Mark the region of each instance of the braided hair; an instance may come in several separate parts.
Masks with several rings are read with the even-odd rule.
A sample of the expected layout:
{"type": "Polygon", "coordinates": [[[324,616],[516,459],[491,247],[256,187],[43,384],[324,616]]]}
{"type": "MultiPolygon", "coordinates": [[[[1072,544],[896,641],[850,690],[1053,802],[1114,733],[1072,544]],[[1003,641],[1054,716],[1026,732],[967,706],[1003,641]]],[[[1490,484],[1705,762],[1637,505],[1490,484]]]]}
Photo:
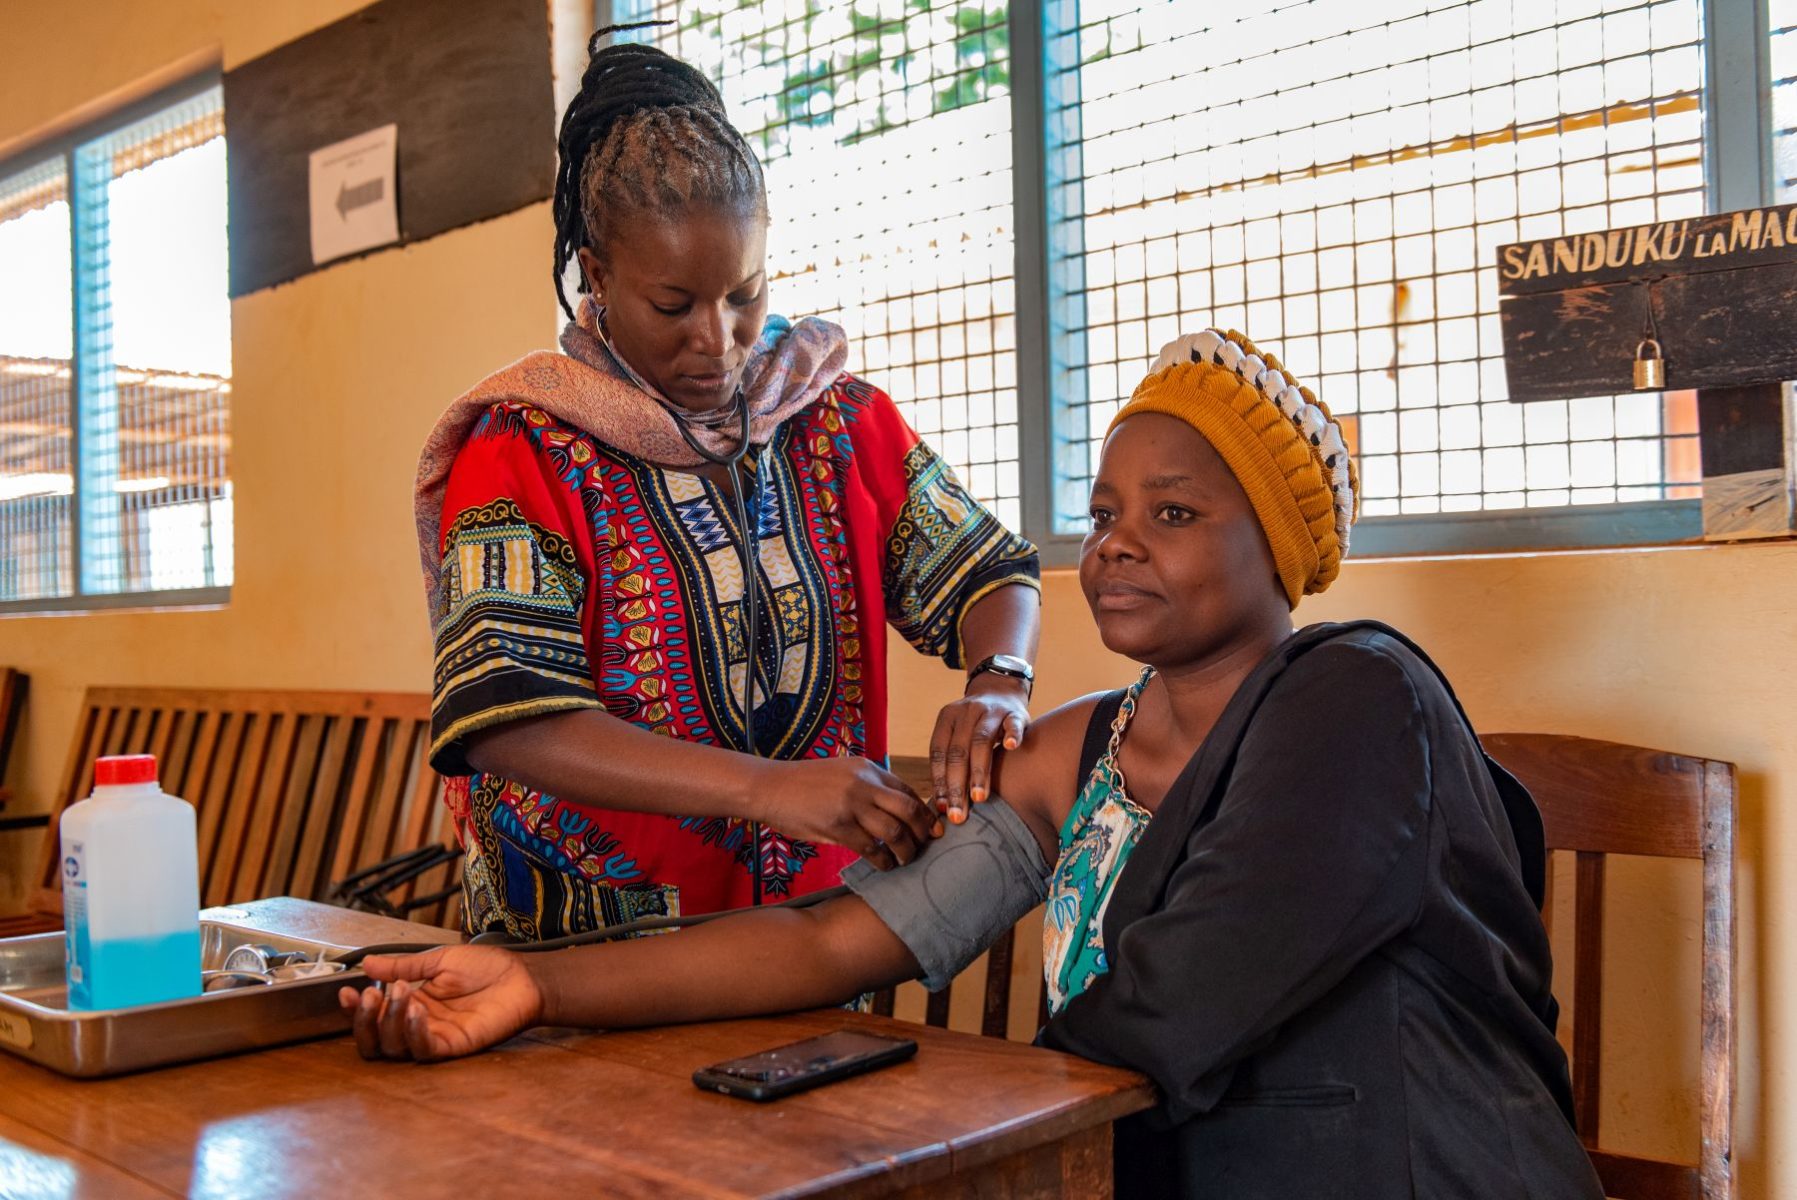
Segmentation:
{"type": "Polygon", "coordinates": [[[564,114],[558,139],[559,161],[553,205],[556,233],[554,275],[559,302],[571,320],[574,315],[563,287],[564,270],[584,246],[600,254],[630,216],[672,217],[699,205],[766,214],[765,188],[760,164],[740,132],[729,123],[719,90],[700,71],[652,46],[630,43],[599,46],[609,33],[671,23],[662,21],[612,26],[597,31],[589,43],[589,61],[578,92],[564,114]]]}

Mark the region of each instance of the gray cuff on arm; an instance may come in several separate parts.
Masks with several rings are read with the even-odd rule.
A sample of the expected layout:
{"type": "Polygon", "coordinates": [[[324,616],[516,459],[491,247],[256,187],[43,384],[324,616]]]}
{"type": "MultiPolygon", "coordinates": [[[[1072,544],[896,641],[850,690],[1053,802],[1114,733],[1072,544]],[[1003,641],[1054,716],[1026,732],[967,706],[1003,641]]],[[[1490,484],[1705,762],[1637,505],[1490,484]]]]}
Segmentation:
{"type": "Polygon", "coordinates": [[[948,826],[945,834],[909,865],[881,873],[862,860],[843,870],[841,878],[909,948],[922,968],[922,982],[930,991],[940,991],[995,940],[1045,898],[1047,874],[1036,839],[1021,819],[1000,799],[969,806],[967,822],[948,826]]]}

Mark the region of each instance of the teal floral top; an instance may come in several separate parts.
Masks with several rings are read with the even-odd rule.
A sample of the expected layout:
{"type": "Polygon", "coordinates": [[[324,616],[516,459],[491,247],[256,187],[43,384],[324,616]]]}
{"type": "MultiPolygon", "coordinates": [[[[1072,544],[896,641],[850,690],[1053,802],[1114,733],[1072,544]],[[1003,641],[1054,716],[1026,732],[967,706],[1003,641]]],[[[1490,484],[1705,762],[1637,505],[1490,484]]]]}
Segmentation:
{"type": "Polygon", "coordinates": [[[1127,727],[1135,713],[1139,696],[1154,671],[1150,666],[1128,690],[1113,721],[1109,745],[1085,783],[1059,834],[1059,857],[1049,882],[1044,925],[1044,960],[1050,1012],[1056,1014],[1108,969],[1102,930],[1104,914],[1117,879],[1152,815],[1131,799],[1117,759],[1127,727]]]}

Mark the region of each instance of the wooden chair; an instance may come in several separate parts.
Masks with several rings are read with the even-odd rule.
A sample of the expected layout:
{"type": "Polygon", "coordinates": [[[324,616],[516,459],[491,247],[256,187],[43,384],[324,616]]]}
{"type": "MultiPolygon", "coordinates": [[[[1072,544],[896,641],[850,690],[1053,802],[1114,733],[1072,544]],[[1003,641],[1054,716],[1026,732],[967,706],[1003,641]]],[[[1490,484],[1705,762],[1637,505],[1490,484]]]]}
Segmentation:
{"type": "Polygon", "coordinates": [[[1671,1197],[1732,1200],[1737,1193],[1732,1167],[1732,1121],[1735,1026],[1735,906],[1734,873],[1736,791],[1734,765],[1619,744],[1558,735],[1511,733],[1483,737],[1487,750],[1531,791],[1541,811],[1549,850],[1575,853],[1573,1044],[1571,1062],[1578,1130],[1608,1195],[1623,1200],[1659,1200],[1671,1197]],[[1703,877],[1701,1032],[1702,1142],[1698,1164],[1668,1162],[1605,1151],[1599,1147],[1604,881],[1608,854],[1701,860],[1703,877]]]}
{"type": "MultiPolygon", "coordinates": [[[[1005,933],[987,952],[979,1025],[980,1032],[986,1036],[1006,1038],[1009,1024],[1016,930],[1005,933]]],[[[929,759],[925,757],[891,756],[891,770],[921,795],[928,797],[933,789],[929,759]]],[[[926,1002],[925,1024],[940,1028],[948,1028],[952,1001],[958,990],[975,973],[970,968],[943,990],[929,995],[926,1002]]],[[[883,1016],[892,1016],[896,998],[895,989],[888,989],[875,994],[874,1011],[883,1016]]],[[[1045,985],[1037,979],[1037,1027],[1047,1022],[1047,995],[1045,985]]]]}
{"type": "MultiPolygon", "coordinates": [[[[150,752],[158,757],[163,789],[192,802],[197,810],[202,904],[209,906],[278,894],[322,900],[331,882],[396,853],[453,837],[441,797],[442,779],[428,768],[429,697],[419,694],[92,687],[86,695],[51,818],[91,791],[94,760],[103,755],[150,752]]],[[[27,915],[0,920],[0,937],[61,927],[58,839],[55,824],[44,834],[27,915]]],[[[450,924],[460,913],[454,866],[442,866],[410,883],[407,895],[437,897],[413,919],[450,924]]]]}

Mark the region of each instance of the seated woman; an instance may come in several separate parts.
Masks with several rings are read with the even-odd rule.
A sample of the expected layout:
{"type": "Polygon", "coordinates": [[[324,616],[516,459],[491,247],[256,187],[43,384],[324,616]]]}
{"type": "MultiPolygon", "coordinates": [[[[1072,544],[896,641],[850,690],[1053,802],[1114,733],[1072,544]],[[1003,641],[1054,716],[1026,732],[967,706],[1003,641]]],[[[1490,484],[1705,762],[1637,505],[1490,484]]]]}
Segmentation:
{"type": "Polygon", "coordinates": [[[1445,680],[1414,644],[1371,622],[1293,630],[1289,610],[1337,576],[1356,499],[1346,452],[1328,411],[1243,338],[1207,330],[1170,344],[1110,429],[1095,484],[1079,576],[1106,646],[1147,665],[1126,691],[1075,701],[1038,721],[990,782],[1001,799],[951,813],[950,833],[911,865],[882,875],[859,863],[843,873],[856,893],[803,911],[757,911],[665,936],[545,955],[462,946],[364,964],[386,992],[342,990],[364,1055],[428,1059],[470,1053],[540,1023],[605,1027],[698,1020],[823,1005],[917,975],[939,988],[1019,916],[1046,898],[1045,951],[1052,1011],[1043,1044],[1145,1072],[1160,1085],[1160,1107],[1117,1127],[1118,1195],[1265,1197],[1597,1197],[1601,1192],[1574,1134],[1564,1056],[1555,1040],[1549,947],[1537,910],[1545,867],[1540,819],[1525,791],[1485,756],[1445,680]]]}

